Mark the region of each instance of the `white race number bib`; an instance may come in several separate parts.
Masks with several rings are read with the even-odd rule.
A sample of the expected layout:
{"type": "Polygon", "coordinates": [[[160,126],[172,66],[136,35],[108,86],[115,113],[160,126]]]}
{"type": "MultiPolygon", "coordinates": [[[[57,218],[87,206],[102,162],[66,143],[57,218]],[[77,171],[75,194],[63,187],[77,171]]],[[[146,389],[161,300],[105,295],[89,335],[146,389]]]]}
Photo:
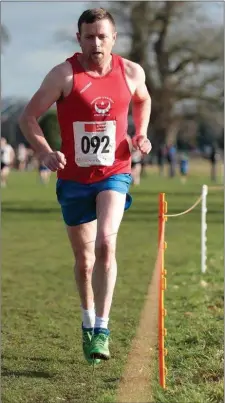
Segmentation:
{"type": "Polygon", "coordinates": [[[75,161],[78,166],[83,167],[87,167],[95,165],[98,166],[109,166],[113,165],[115,159],[116,139],[116,121],[105,121],[103,122],[74,122],[73,125],[75,148],[75,161]]]}

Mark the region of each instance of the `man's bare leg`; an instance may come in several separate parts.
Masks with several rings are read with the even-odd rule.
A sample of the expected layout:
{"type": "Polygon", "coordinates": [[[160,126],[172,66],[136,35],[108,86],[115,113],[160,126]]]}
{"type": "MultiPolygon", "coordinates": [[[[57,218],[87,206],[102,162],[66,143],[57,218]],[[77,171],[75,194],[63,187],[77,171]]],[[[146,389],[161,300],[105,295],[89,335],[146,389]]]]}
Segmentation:
{"type": "MultiPolygon", "coordinates": [[[[67,230],[75,258],[75,278],[81,301],[82,317],[82,335],[83,339],[82,343],[84,356],[88,363],[92,364],[93,363],[93,358],[90,357],[90,350],[93,333],[93,329],[95,322],[95,317],[94,300],[92,286],[92,275],[95,259],[95,244],[97,224],[96,220],[91,222],[71,227],[67,225],[67,230]]],[[[98,360],[94,360],[95,363],[101,362],[98,360]]]]}
{"type": "Polygon", "coordinates": [[[123,215],[126,195],[112,190],[107,190],[99,193],[96,200],[97,208],[97,235],[95,247],[95,257],[96,257],[93,274],[93,285],[96,313],[94,329],[94,333],[91,344],[90,351],[90,356],[95,359],[101,359],[106,360],[110,358],[109,345],[109,335],[108,324],[109,316],[117,274],[116,253],[116,244],[117,234],[123,215]]]}
{"type": "Polygon", "coordinates": [[[75,264],[74,269],[76,282],[80,297],[82,309],[86,311],[93,310],[94,306],[94,300],[92,286],[92,275],[95,259],[95,244],[96,236],[97,224],[96,220],[94,221],[76,226],[67,226],[67,230],[70,241],[73,251],[75,259],[75,264]]]}
{"type": "Polygon", "coordinates": [[[112,190],[106,190],[98,194],[97,201],[97,235],[95,249],[95,254],[96,258],[93,275],[93,286],[96,311],[96,320],[101,317],[102,325],[100,323],[96,323],[96,327],[107,327],[107,323],[111,306],[116,279],[117,274],[116,251],[116,245],[117,235],[122,218],[123,217],[126,195],[112,190]]]}

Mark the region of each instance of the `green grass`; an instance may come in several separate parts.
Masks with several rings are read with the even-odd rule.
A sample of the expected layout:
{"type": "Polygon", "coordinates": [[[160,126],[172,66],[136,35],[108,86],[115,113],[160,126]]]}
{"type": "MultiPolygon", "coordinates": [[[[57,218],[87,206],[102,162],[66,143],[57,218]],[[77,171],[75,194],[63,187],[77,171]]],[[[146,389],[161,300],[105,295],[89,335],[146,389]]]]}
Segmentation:
{"type": "MultiPolygon", "coordinates": [[[[194,177],[183,187],[178,180],[160,179],[156,176],[145,177],[140,188],[131,190],[134,197],[133,206],[125,215],[118,238],[118,277],[110,320],[112,339],[111,347],[112,359],[96,368],[94,375],[82,357],[81,344],[79,297],[74,284],[72,255],[55,195],[53,176],[48,188],[41,187],[34,173],[15,173],[10,176],[8,188],[2,190],[2,390],[2,403],[79,403],[105,403],[114,402],[117,388],[138,323],[157,253],[157,210],[158,192],[167,192],[168,213],[179,212],[190,206],[199,196],[201,184],[207,182],[204,178],[194,177]]],[[[157,376],[153,381],[153,389],[156,403],[223,402],[222,380],[223,318],[223,193],[212,191],[208,198],[208,271],[203,277],[200,272],[200,206],[186,216],[169,219],[166,226],[166,239],[168,243],[166,254],[166,263],[168,286],[165,297],[165,302],[168,313],[166,320],[168,335],[166,339],[168,376],[167,381],[168,389],[163,392],[159,386],[157,376]],[[200,286],[202,278],[207,283],[207,287],[200,286]]]]}

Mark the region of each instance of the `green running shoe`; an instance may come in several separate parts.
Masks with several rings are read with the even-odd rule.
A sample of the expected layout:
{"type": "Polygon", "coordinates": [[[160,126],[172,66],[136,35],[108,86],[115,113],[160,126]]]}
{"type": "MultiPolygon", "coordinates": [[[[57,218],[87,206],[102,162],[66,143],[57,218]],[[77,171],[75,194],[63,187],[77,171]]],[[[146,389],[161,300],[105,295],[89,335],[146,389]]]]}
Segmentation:
{"type": "Polygon", "coordinates": [[[91,358],[104,360],[108,360],[110,358],[109,345],[109,335],[110,333],[108,329],[104,329],[98,328],[100,329],[95,329],[92,337],[90,350],[90,354],[91,358]]]}
{"type": "Polygon", "coordinates": [[[90,351],[91,343],[93,335],[93,329],[90,329],[82,328],[83,344],[83,353],[86,360],[89,364],[96,364],[100,363],[100,359],[95,359],[90,356],[90,351]]]}

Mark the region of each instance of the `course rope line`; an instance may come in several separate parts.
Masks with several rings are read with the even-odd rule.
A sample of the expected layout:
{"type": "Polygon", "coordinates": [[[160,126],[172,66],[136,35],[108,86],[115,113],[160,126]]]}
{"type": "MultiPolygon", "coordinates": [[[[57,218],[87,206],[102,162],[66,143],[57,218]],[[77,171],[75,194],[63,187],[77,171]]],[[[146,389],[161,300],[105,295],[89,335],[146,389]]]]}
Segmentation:
{"type": "Polygon", "coordinates": [[[165,217],[175,217],[183,215],[188,213],[194,209],[201,201],[202,199],[202,194],[193,205],[188,209],[180,213],[174,214],[166,214],[165,217]]]}
{"type": "Polygon", "coordinates": [[[164,293],[167,287],[166,276],[167,272],[164,267],[164,255],[167,245],[165,241],[165,225],[166,221],[165,214],[167,211],[167,204],[165,200],[165,194],[160,192],[159,199],[158,236],[158,252],[157,261],[159,280],[159,289],[158,322],[158,343],[159,365],[159,382],[162,388],[166,390],[166,383],[167,369],[165,363],[165,357],[167,354],[167,350],[165,347],[165,337],[167,334],[167,330],[165,327],[165,318],[167,314],[164,304],[164,293]]]}

